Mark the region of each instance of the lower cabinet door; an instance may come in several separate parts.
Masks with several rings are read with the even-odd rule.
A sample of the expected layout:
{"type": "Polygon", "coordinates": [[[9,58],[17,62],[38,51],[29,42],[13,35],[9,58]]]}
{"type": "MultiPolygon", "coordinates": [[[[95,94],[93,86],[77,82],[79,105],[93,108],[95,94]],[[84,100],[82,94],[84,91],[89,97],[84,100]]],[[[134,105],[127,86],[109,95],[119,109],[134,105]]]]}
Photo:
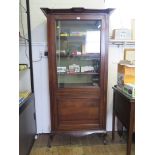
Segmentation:
{"type": "Polygon", "coordinates": [[[71,130],[69,131],[76,130],[81,130],[88,129],[86,130],[94,129],[98,129],[99,127],[99,99],[83,99],[77,98],[79,99],[74,98],[76,99],[58,99],[57,101],[58,109],[57,113],[58,123],[58,129],[61,130],[71,130]]]}

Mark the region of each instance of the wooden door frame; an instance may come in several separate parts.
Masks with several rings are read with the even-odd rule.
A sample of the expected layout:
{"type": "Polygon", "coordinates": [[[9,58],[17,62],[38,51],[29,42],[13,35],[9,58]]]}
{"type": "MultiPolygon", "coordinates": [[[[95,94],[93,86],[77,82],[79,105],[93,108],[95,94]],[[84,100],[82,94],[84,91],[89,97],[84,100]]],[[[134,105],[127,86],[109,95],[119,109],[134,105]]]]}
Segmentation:
{"type": "MultiPolygon", "coordinates": [[[[107,105],[106,107],[107,101],[107,88],[108,68],[108,27],[109,19],[107,14],[96,13],[95,15],[91,13],[88,13],[82,14],[83,13],[70,15],[66,14],[56,13],[52,15],[48,14],[47,16],[47,20],[48,40],[48,54],[49,74],[49,78],[50,96],[50,100],[51,120],[51,132],[57,130],[57,123],[58,121],[56,116],[55,118],[56,110],[57,112],[56,97],[57,93],[56,95],[57,90],[58,90],[57,84],[56,59],[56,54],[55,49],[56,51],[55,43],[56,45],[55,38],[55,31],[56,29],[55,24],[55,20],[58,19],[73,19],[77,16],[81,18],[80,19],[84,20],[95,19],[95,20],[100,19],[104,25],[105,26],[101,28],[105,29],[101,31],[101,59],[100,68],[101,66],[100,75],[100,95],[101,93],[100,99],[101,97],[100,104],[100,109],[99,107],[100,113],[100,121],[100,128],[105,130],[106,128],[106,117],[107,105]]],[[[59,89],[63,89],[64,88],[59,88],[59,89]]]]}

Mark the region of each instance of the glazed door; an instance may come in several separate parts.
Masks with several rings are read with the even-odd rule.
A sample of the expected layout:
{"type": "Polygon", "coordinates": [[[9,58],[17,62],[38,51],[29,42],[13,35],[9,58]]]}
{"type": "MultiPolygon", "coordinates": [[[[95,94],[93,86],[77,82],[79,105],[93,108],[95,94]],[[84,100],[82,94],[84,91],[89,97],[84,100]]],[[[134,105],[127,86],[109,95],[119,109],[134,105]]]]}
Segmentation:
{"type": "Polygon", "coordinates": [[[99,20],[85,20],[81,21],[75,20],[57,20],[56,23],[56,54],[57,76],[57,84],[58,88],[65,88],[86,87],[99,87],[100,69],[100,41],[101,31],[100,33],[101,21],[99,20]]]}
{"type": "Polygon", "coordinates": [[[49,56],[49,67],[50,73],[56,73],[51,76],[53,85],[51,86],[53,102],[52,105],[52,129],[58,131],[64,131],[87,130],[96,130],[105,128],[105,115],[106,109],[104,97],[104,88],[105,62],[105,33],[104,31],[105,25],[103,17],[93,18],[90,16],[64,16],[66,15],[60,16],[57,15],[52,18],[52,23],[55,25],[51,28],[52,36],[53,36],[51,42],[53,42],[53,47],[48,51],[52,53],[49,56]]]}

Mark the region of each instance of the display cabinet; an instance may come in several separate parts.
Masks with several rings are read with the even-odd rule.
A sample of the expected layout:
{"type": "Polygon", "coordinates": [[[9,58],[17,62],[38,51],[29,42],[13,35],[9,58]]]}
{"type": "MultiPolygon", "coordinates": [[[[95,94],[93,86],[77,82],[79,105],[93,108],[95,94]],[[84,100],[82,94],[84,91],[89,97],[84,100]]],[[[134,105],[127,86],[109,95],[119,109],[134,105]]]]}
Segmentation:
{"type": "Polygon", "coordinates": [[[107,93],[107,86],[108,64],[108,35],[109,19],[109,15],[113,9],[97,10],[80,8],[64,9],[52,9],[42,8],[41,10],[43,11],[47,18],[48,53],[49,73],[50,103],[51,107],[51,133],[62,133],[89,132],[104,132],[106,129],[106,115],[107,93]]]}

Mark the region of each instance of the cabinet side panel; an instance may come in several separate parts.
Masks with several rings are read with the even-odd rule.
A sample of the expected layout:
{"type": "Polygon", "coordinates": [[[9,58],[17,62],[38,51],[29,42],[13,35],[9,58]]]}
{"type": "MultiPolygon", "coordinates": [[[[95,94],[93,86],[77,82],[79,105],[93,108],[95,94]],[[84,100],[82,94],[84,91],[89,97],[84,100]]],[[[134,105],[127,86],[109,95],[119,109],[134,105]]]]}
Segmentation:
{"type": "Polygon", "coordinates": [[[48,58],[49,74],[49,83],[50,97],[51,119],[51,129],[54,130],[56,129],[57,125],[57,118],[55,114],[56,112],[57,107],[56,102],[56,96],[55,91],[57,86],[56,85],[57,81],[56,72],[56,59],[55,59],[56,57],[55,48],[56,50],[55,45],[55,21],[54,16],[50,15],[48,15],[47,18],[47,26],[48,36],[47,34],[48,38],[48,58]]]}

